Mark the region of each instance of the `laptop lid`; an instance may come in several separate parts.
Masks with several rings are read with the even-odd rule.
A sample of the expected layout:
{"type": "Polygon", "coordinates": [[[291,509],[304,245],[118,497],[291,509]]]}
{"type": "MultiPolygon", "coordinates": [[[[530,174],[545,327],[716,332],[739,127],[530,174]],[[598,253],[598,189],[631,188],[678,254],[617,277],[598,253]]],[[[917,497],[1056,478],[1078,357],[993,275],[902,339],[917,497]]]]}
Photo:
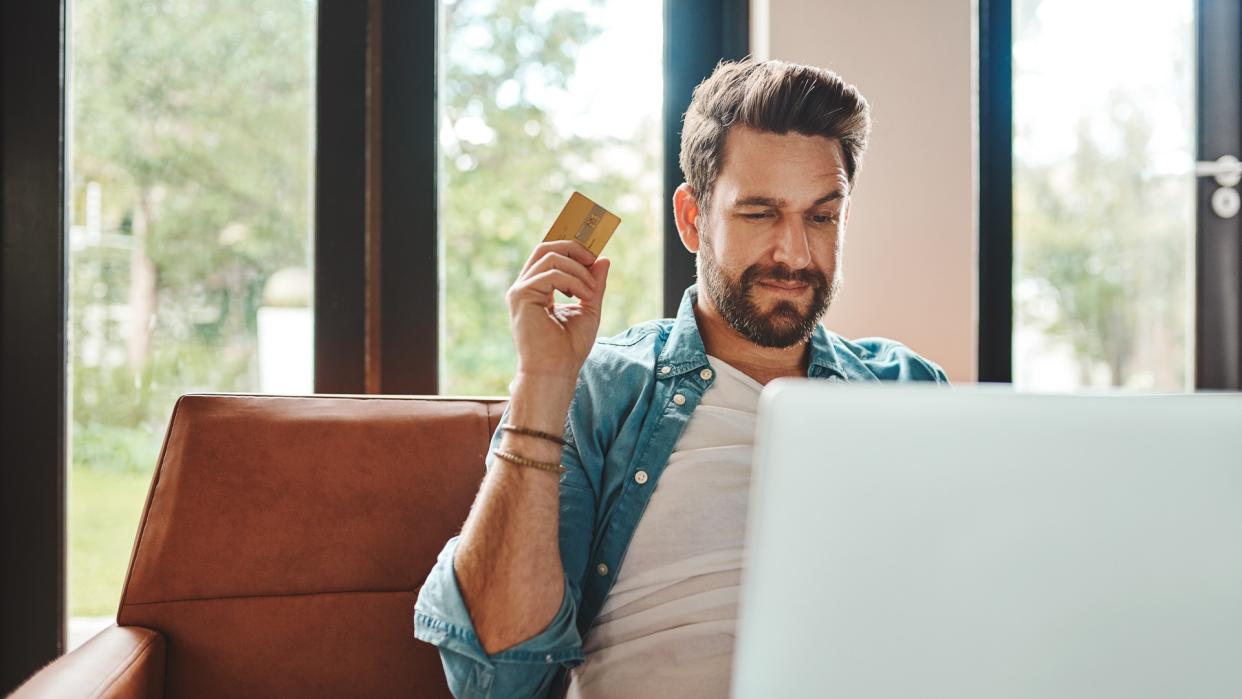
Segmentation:
{"type": "Polygon", "coordinates": [[[736,697],[1242,697],[1242,396],[1144,396],[1016,394],[1004,388],[947,388],[927,385],[846,385],[783,379],[769,384],[761,397],[733,684],[736,697]]]}

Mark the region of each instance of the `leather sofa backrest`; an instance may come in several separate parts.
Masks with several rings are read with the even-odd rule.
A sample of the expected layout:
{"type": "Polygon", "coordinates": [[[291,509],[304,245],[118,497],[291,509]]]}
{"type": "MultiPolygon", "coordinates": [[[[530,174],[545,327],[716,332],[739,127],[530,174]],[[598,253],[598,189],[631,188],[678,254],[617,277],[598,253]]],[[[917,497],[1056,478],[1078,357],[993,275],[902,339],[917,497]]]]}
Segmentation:
{"type": "Polygon", "coordinates": [[[504,401],[381,396],[277,396],[211,394],[183,396],[175,406],[140,524],[118,614],[118,624],[151,627],[167,636],[167,696],[448,696],[436,648],[413,639],[412,612],[417,592],[445,541],[460,530],[483,474],[486,450],[504,405],[504,401]]]}

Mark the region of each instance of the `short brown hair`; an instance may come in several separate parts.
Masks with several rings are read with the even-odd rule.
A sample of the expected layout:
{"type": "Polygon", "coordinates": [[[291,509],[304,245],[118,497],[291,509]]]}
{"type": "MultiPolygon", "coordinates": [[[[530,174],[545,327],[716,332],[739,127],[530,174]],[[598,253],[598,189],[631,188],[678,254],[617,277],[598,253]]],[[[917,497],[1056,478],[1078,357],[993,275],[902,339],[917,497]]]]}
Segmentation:
{"type": "Polygon", "coordinates": [[[868,103],[855,86],[844,82],[836,73],[826,69],[774,60],[757,62],[747,59],[739,62],[721,61],[711,75],[696,87],[683,123],[679,161],[684,177],[704,208],[721,169],[725,141],[729,128],[736,124],[779,134],[794,133],[835,139],[840,143],[849,184],[852,188],[865,149],[870,129],[870,109],[868,103]]]}

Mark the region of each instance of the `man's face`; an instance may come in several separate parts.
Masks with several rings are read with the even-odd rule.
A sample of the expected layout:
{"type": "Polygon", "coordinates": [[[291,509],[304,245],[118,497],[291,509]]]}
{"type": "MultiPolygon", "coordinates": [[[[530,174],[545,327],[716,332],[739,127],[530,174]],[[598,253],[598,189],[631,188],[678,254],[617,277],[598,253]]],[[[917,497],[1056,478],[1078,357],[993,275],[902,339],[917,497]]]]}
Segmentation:
{"type": "Polygon", "coordinates": [[[841,279],[839,267],[849,200],[848,178],[837,140],[791,133],[780,135],[737,125],[726,136],[724,159],[706,211],[700,211],[697,223],[701,245],[697,257],[699,281],[718,312],[739,334],[764,347],[784,348],[806,340],[837,294],[841,279]]]}

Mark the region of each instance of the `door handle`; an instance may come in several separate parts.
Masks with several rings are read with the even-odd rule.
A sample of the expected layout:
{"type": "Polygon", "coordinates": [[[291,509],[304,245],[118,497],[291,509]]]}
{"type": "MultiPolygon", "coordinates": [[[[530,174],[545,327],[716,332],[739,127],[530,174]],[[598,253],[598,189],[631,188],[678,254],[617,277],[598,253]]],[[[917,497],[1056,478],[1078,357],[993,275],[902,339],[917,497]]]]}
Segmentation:
{"type": "Polygon", "coordinates": [[[1224,155],[1214,161],[1201,161],[1196,163],[1195,174],[1200,177],[1213,177],[1220,187],[1212,194],[1211,201],[1213,212],[1222,219],[1232,219],[1242,208],[1242,197],[1235,188],[1242,180],[1242,163],[1233,155],[1224,155]]]}

